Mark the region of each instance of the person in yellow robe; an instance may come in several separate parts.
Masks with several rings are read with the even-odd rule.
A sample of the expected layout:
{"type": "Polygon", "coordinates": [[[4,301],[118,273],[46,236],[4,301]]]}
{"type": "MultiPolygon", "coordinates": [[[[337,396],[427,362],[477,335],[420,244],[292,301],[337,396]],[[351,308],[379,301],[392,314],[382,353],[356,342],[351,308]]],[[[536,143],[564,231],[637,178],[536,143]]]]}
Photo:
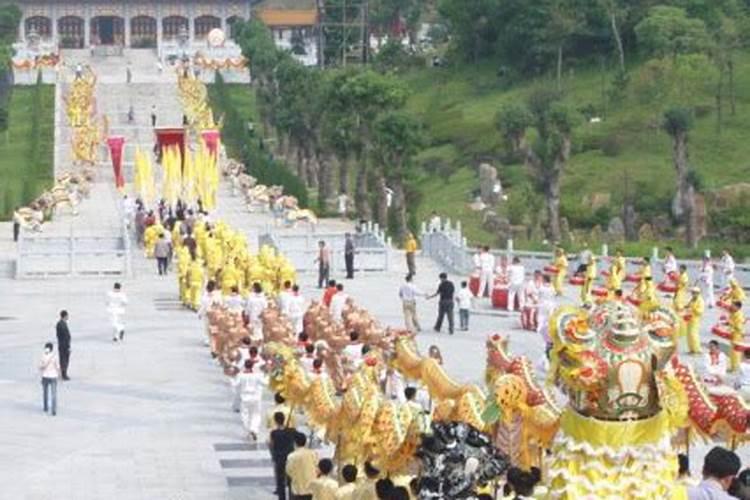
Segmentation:
{"type": "Polygon", "coordinates": [[[617,250],[615,258],[613,258],[612,263],[610,267],[609,274],[607,281],[607,288],[609,293],[609,297],[613,298],[616,291],[622,289],[622,285],[625,277],[625,261],[621,250],[617,250]]]}
{"type": "Polygon", "coordinates": [[[731,304],[735,302],[745,302],[746,295],[742,287],[739,283],[736,278],[731,278],[729,281],[728,289],[722,296],[721,300],[727,303],[731,304]]]}
{"type": "Polygon", "coordinates": [[[412,275],[412,276],[416,274],[416,265],[415,261],[416,257],[416,253],[418,249],[417,241],[413,234],[409,232],[405,242],[404,248],[405,252],[408,271],[408,274],[412,275]]]}
{"type": "Polygon", "coordinates": [[[145,254],[147,258],[153,258],[154,254],[154,250],[155,246],[160,234],[164,233],[164,228],[162,224],[157,222],[146,228],[144,232],[144,244],[145,254]]]}
{"type": "Polygon", "coordinates": [[[701,322],[705,309],[705,304],[699,288],[695,287],[691,289],[691,298],[686,307],[686,319],[687,341],[689,353],[694,354],[700,354],[702,351],[700,341],[700,330],[701,322]]]}
{"type": "Polygon", "coordinates": [[[189,267],[188,280],[189,285],[188,302],[189,307],[197,311],[200,305],[204,279],[205,276],[203,262],[201,259],[197,259],[192,261],[189,267]]]}
{"type": "Polygon", "coordinates": [[[652,277],[647,277],[642,282],[642,287],[639,298],[641,302],[638,309],[643,317],[656,308],[659,307],[660,303],[652,277]]]}
{"type": "Polygon", "coordinates": [[[652,277],[652,268],[649,256],[642,259],[639,275],[642,281],[648,277],[652,277]]]}
{"type": "Polygon", "coordinates": [[[553,263],[554,267],[557,268],[557,273],[554,277],[553,286],[555,292],[558,296],[563,294],[563,285],[567,275],[568,261],[564,251],[561,247],[558,247],[555,252],[555,259],[553,263]]]}
{"type": "Polygon", "coordinates": [[[591,254],[587,263],[584,275],[584,282],[581,288],[581,301],[585,304],[591,302],[592,298],[591,294],[593,289],[593,285],[597,274],[597,269],[595,257],[591,254]]]}
{"type": "Polygon", "coordinates": [[[221,276],[221,286],[222,292],[226,297],[230,294],[233,287],[239,287],[240,283],[240,276],[239,272],[234,263],[235,262],[230,262],[222,269],[221,276]]]}
{"type": "Polygon", "coordinates": [[[673,307],[675,312],[679,314],[681,313],[688,301],[688,293],[689,277],[687,273],[687,269],[685,265],[680,265],[677,284],[673,299],[673,307]]]}
{"type": "Polygon", "coordinates": [[[180,299],[184,305],[189,305],[189,300],[188,291],[189,289],[188,274],[190,266],[190,253],[187,247],[183,245],[176,250],[176,257],[178,280],[180,299]]]}
{"type": "Polygon", "coordinates": [[[318,463],[318,477],[311,482],[310,487],[313,500],[336,500],[336,496],[339,486],[337,481],[333,478],[330,475],[333,469],[333,462],[329,459],[325,458],[320,460],[318,463]]]}
{"type": "Polygon", "coordinates": [[[737,301],[733,303],[728,322],[731,334],[730,370],[730,371],[735,372],[739,369],[741,358],[741,352],[736,349],[737,343],[743,341],[744,339],[745,317],[742,311],[742,302],[737,301]]]}

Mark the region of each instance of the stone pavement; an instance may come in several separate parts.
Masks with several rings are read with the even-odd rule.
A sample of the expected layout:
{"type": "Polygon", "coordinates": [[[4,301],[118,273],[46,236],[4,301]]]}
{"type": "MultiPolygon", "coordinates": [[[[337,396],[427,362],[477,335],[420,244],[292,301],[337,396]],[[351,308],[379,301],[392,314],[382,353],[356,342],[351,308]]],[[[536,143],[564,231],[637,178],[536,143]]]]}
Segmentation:
{"type": "MultiPolygon", "coordinates": [[[[244,439],[238,415],[231,411],[226,382],[201,341],[201,325],[194,314],[178,305],[175,276],[156,277],[155,264],[138,255],[135,259],[136,276],[123,282],[130,301],[126,315],[126,342],[114,344],[105,308],[105,294],[112,284],[108,279],[14,281],[0,277],[0,351],[3,360],[0,370],[0,499],[47,500],[130,499],[271,499],[271,470],[265,446],[250,446],[244,439]],[[60,308],[69,309],[72,336],[71,381],[60,384],[58,417],[49,417],[41,412],[41,390],[35,366],[45,341],[54,340],[54,325],[60,308]]],[[[543,343],[536,334],[519,330],[517,314],[491,314],[480,305],[471,319],[471,330],[450,335],[431,332],[436,307],[435,300],[418,304],[423,331],[417,338],[422,349],[434,343],[443,351],[447,373],[462,382],[482,383],[485,363],[484,343],[488,334],[499,332],[510,336],[510,351],[526,355],[535,363],[543,357],[543,343]]],[[[402,316],[397,291],[406,270],[403,254],[394,250],[391,272],[356,276],[354,280],[345,281],[346,291],[387,325],[401,326],[402,316]]],[[[103,176],[77,218],[64,215],[49,225],[49,232],[66,230],[66,224],[97,231],[117,222],[117,192],[111,188],[111,177],[103,176]]],[[[223,187],[216,216],[245,231],[254,246],[258,234],[272,222],[268,214],[251,214],[223,187]]],[[[116,115],[136,92],[148,103],[149,86],[107,87],[100,90],[101,108],[116,115]]],[[[431,293],[436,286],[439,269],[433,262],[418,257],[416,284],[431,293]]],[[[301,275],[301,284],[306,297],[319,297],[314,275],[301,275]]],[[[345,223],[322,220],[319,231],[346,230],[345,223]]],[[[705,447],[693,447],[693,471],[698,471],[705,447]]],[[[0,253],[12,247],[9,231],[0,232],[0,253]]],[[[704,322],[704,342],[709,338],[708,329],[717,317],[712,310],[704,322]]],[[[168,87],[157,86],[153,94],[169,100],[168,87]]],[[[146,141],[149,134],[133,129],[133,141],[146,141]]],[[[566,291],[571,301],[577,290],[566,291]]]]}

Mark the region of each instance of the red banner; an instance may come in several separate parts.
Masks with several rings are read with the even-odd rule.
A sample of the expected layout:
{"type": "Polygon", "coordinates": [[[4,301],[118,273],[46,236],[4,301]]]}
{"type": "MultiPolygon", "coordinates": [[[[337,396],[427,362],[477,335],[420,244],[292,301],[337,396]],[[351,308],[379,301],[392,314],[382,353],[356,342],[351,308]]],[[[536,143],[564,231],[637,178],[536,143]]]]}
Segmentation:
{"type": "Polygon", "coordinates": [[[116,186],[119,189],[123,189],[125,182],[122,172],[122,156],[125,139],[123,136],[110,136],[107,141],[111,156],[116,186]]]}
{"type": "Polygon", "coordinates": [[[179,147],[182,158],[184,158],[185,152],[185,130],[182,128],[156,128],[155,131],[157,142],[160,152],[166,147],[176,145],[179,147]]]}
{"type": "Polygon", "coordinates": [[[215,129],[201,131],[201,135],[209,151],[213,157],[217,157],[220,137],[219,131],[215,129]]]}

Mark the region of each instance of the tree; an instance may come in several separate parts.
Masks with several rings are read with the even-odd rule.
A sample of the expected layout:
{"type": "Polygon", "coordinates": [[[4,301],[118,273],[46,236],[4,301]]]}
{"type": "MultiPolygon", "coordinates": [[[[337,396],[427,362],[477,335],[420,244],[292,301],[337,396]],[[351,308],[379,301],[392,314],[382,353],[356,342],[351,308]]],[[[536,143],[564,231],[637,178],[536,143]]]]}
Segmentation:
{"type": "Polygon", "coordinates": [[[572,132],[578,120],[577,114],[559,101],[559,94],[544,89],[533,93],[525,107],[518,104],[507,105],[500,110],[496,119],[496,125],[514,153],[520,155],[525,164],[541,183],[547,207],[548,237],[554,241],[560,241],[561,236],[560,223],[560,189],[561,179],[570,156],[572,141],[572,132]],[[531,126],[536,130],[537,137],[533,144],[528,143],[527,132],[531,126]]]}
{"type": "Polygon", "coordinates": [[[706,29],[706,25],[702,20],[689,17],[684,9],[662,5],[654,7],[650,10],[648,16],[635,27],[635,31],[639,44],[647,53],[660,57],[670,56],[674,59],[677,55],[704,51],[710,46],[711,41],[706,29]]]}
{"type": "Polygon", "coordinates": [[[470,57],[475,63],[480,57],[492,54],[502,26],[499,21],[502,17],[501,7],[502,0],[438,0],[438,11],[448,25],[457,49],[464,55],[470,57]]]}
{"type": "Polygon", "coordinates": [[[676,183],[678,204],[681,210],[681,218],[685,221],[686,229],[686,242],[692,248],[696,247],[698,238],[694,218],[694,189],[690,182],[690,175],[688,161],[688,134],[693,125],[693,116],[691,110],[686,108],[676,107],[668,110],[664,115],[663,128],[672,139],[673,143],[673,162],[677,176],[676,183]]]}
{"type": "Polygon", "coordinates": [[[405,183],[414,176],[414,158],[426,143],[424,129],[421,123],[414,118],[403,112],[397,111],[384,114],[377,120],[373,128],[373,157],[376,163],[382,170],[386,181],[392,186],[394,193],[394,204],[393,208],[396,212],[396,236],[399,241],[404,241],[407,229],[407,203],[405,191],[405,183]]]}

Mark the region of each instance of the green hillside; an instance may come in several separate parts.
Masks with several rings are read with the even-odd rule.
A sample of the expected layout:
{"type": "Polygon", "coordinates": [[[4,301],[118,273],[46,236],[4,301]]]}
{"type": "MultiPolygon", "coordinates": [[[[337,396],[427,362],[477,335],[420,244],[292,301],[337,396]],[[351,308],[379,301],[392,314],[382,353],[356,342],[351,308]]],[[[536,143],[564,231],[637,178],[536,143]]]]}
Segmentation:
{"type": "MultiPolygon", "coordinates": [[[[671,139],[660,127],[666,103],[642,94],[644,85],[637,82],[647,72],[643,63],[629,68],[631,81],[621,98],[613,99],[607,95],[614,72],[597,69],[579,70],[563,79],[564,100],[575,108],[602,118],[601,123],[587,123],[583,118],[573,138],[573,152],[562,182],[562,212],[573,227],[589,227],[595,223],[606,225],[611,216],[619,215],[627,188],[645,223],[649,215],[666,211],[674,192],[675,173],[673,168],[671,139]],[[594,215],[583,202],[595,193],[610,195],[611,203],[594,215]]],[[[420,154],[424,180],[416,184],[424,194],[418,209],[418,218],[423,219],[433,210],[460,217],[471,241],[493,243],[495,237],[480,228],[480,216],[468,209],[471,192],[478,189],[477,164],[484,160],[495,166],[513,204],[513,197],[526,196],[527,190],[518,188],[531,180],[522,165],[508,162],[503,139],[495,125],[495,117],[503,104],[524,101],[536,88],[554,84],[546,79],[527,80],[513,85],[504,85],[494,67],[485,64],[422,69],[405,74],[410,91],[408,107],[428,125],[432,139],[431,146],[420,154]]],[[[737,109],[733,117],[726,112],[719,132],[714,106],[715,82],[708,78],[696,85],[689,101],[696,112],[696,121],[689,140],[691,167],[698,173],[702,189],[709,190],[750,179],[750,115],[750,52],[742,52],[736,63],[737,109]]]]}

